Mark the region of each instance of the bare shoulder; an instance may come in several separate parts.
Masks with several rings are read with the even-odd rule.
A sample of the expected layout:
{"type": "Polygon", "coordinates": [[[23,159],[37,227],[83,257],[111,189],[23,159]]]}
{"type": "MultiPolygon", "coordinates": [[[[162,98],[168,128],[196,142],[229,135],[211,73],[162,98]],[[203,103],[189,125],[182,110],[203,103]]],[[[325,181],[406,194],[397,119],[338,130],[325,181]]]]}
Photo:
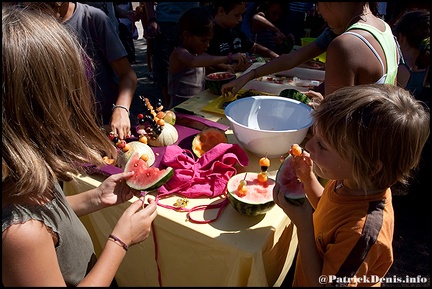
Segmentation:
{"type": "Polygon", "coordinates": [[[52,236],[50,232],[46,226],[42,222],[35,220],[30,220],[21,224],[12,225],[6,230],[2,234],[2,245],[3,249],[8,248],[12,249],[13,248],[17,249],[36,248],[40,245],[49,242],[53,242],[52,236]]]}
{"type": "Polygon", "coordinates": [[[7,268],[12,273],[4,275],[2,281],[6,284],[26,286],[52,286],[59,287],[65,285],[59,266],[52,235],[47,228],[42,222],[35,220],[31,220],[24,223],[11,226],[2,233],[2,262],[3,268],[7,268]]]}
{"type": "MultiPolygon", "coordinates": [[[[372,55],[370,49],[361,39],[356,36],[349,34],[341,34],[332,41],[329,46],[327,50],[327,55],[331,54],[335,56],[342,61],[347,61],[351,63],[352,62],[358,61],[362,62],[368,59],[372,55]]],[[[365,35],[365,38],[371,35],[365,35]]]]}
{"type": "Polygon", "coordinates": [[[327,56],[327,62],[344,65],[347,66],[351,66],[353,61],[359,57],[357,56],[363,53],[359,49],[359,45],[355,43],[354,36],[341,34],[332,41],[328,47],[326,52],[327,56]]]}

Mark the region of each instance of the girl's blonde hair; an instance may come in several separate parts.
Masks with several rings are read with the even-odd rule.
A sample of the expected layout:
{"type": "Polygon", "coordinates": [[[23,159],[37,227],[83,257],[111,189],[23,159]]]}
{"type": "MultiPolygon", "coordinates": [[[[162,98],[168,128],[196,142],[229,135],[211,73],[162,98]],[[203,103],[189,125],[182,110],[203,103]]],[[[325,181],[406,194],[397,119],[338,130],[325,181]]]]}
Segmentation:
{"type": "Polygon", "coordinates": [[[41,195],[51,191],[54,183],[59,180],[71,181],[71,175],[82,172],[82,164],[88,163],[103,165],[102,154],[114,158],[116,154],[115,147],[95,121],[95,102],[86,73],[91,69],[89,59],[72,34],[53,17],[37,9],[19,7],[15,5],[2,6],[2,171],[3,197],[30,195],[41,195]]]}
{"type": "Polygon", "coordinates": [[[327,142],[338,151],[342,158],[350,162],[353,167],[353,177],[361,189],[372,188],[385,189],[399,181],[406,181],[412,169],[416,167],[420,161],[421,153],[430,132],[430,127],[429,123],[430,113],[425,104],[414,99],[412,95],[403,88],[392,85],[367,84],[342,88],[327,96],[313,112],[315,124],[325,137],[327,142]]]}

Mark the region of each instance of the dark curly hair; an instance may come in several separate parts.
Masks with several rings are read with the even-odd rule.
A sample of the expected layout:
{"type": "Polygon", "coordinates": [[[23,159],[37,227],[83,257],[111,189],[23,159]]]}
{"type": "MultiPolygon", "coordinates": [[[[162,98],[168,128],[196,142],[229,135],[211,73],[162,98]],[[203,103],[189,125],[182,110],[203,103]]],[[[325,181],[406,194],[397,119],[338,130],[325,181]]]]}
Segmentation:
{"type": "Polygon", "coordinates": [[[420,53],[416,60],[415,64],[416,64],[420,70],[428,67],[430,62],[430,12],[424,9],[418,9],[414,10],[410,10],[404,13],[401,17],[395,24],[394,29],[394,33],[396,36],[401,35],[405,36],[407,41],[410,46],[415,47],[420,49],[420,53]]]}

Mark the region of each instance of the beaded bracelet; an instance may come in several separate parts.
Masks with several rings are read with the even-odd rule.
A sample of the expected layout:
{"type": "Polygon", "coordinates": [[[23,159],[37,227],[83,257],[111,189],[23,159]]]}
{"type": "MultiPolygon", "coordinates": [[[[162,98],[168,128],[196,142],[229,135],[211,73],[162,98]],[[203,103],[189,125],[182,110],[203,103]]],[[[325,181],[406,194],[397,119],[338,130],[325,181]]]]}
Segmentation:
{"type": "Polygon", "coordinates": [[[130,115],[130,112],[128,108],[122,105],[117,105],[113,104],[113,106],[112,110],[113,110],[117,108],[121,108],[127,111],[128,115],[130,115]]]}
{"type": "Polygon", "coordinates": [[[122,241],[122,240],[115,236],[111,234],[110,234],[108,239],[112,239],[115,242],[121,243],[119,245],[126,251],[128,251],[128,245],[122,241]]]}

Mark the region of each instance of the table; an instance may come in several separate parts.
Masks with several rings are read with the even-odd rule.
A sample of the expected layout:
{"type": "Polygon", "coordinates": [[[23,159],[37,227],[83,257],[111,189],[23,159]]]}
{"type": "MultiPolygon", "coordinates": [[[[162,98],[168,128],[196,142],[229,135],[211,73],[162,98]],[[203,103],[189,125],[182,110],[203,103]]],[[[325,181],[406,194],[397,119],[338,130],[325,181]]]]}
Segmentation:
{"type": "MultiPolygon", "coordinates": [[[[125,257],[116,275],[116,280],[119,286],[280,286],[292,264],[297,247],[296,229],[283,211],[276,205],[264,215],[253,217],[240,214],[228,204],[216,221],[206,224],[198,224],[186,220],[186,214],[158,206],[158,215],[153,224],[153,229],[148,239],[140,244],[131,247],[125,257]],[[160,271],[160,284],[158,278],[158,266],[160,271]]],[[[92,238],[98,256],[118,219],[124,211],[137,198],[133,197],[129,202],[101,210],[81,218],[92,238]]],[[[207,119],[228,125],[228,120],[224,116],[204,111],[200,109],[217,97],[206,90],[178,106],[204,115],[207,119]]],[[[75,181],[64,183],[64,189],[67,196],[99,186],[105,175],[77,175],[75,181]]],[[[250,165],[237,171],[259,171],[258,157],[247,152],[250,165]]],[[[212,219],[216,214],[215,210],[194,212],[194,218],[212,219]]],[[[188,207],[215,202],[217,199],[189,199],[188,207]]],[[[280,164],[279,159],[271,159],[270,176],[274,177],[280,164]]],[[[231,130],[227,130],[229,143],[237,142],[231,130]]],[[[169,197],[163,201],[174,203],[177,197],[169,197]]]]}

